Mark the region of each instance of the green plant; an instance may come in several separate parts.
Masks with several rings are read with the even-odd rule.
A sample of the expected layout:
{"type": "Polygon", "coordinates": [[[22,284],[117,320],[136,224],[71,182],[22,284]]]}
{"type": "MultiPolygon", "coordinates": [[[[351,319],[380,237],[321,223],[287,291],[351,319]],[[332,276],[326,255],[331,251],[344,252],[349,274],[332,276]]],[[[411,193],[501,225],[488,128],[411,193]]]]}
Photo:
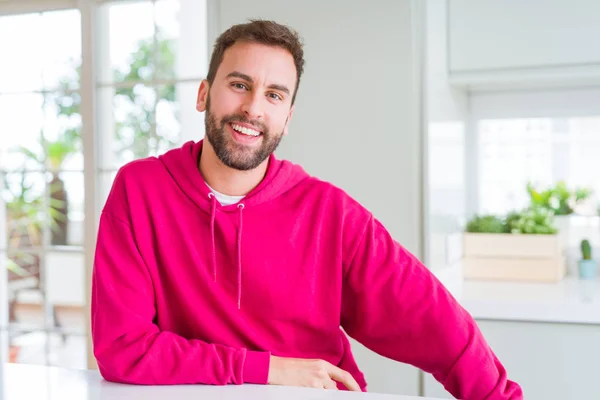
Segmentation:
{"type": "Polygon", "coordinates": [[[471,220],[467,223],[466,231],[472,233],[503,233],[505,230],[504,225],[504,221],[499,217],[492,215],[484,215],[480,216],[476,216],[471,220]]]}
{"type": "Polygon", "coordinates": [[[590,188],[577,188],[575,191],[575,202],[576,204],[580,202],[588,199],[593,194],[593,190],[590,188]]]}
{"type": "Polygon", "coordinates": [[[556,215],[560,216],[565,215],[569,215],[574,213],[574,207],[591,196],[593,191],[588,188],[578,188],[574,190],[570,190],[564,181],[558,181],[553,187],[549,187],[545,189],[536,189],[532,183],[528,181],[526,189],[530,197],[530,203],[532,207],[541,207],[549,209],[556,215]]]}
{"type": "Polygon", "coordinates": [[[28,276],[31,274],[24,268],[23,268],[13,260],[9,258],[8,258],[4,261],[6,262],[7,270],[15,275],[23,278],[28,276]]]}
{"type": "Polygon", "coordinates": [[[37,148],[33,149],[20,146],[17,151],[24,155],[25,159],[31,161],[39,170],[48,170],[51,174],[51,180],[49,184],[49,193],[48,206],[46,210],[50,218],[49,219],[51,231],[51,244],[56,245],[67,245],[68,215],[68,199],[64,182],[60,176],[60,172],[65,162],[75,153],[80,150],[80,137],[78,129],[74,128],[70,128],[60,132],[54,140],[47,140],[42,130],[37,148]]]}
{"type": "Polygon", "coordinates": [[[519,211],[512,211],[505,217],[493,215],[474,216],[468,223],[466,228],[466,232],[473,233],[502,233],[525,234],[553,234],[558,231],[553,225],[553,212],[543,207],[532,207],[519,211]]]}
{"type": "MultiPolygon", "coordinates": [[[[163,127],[157,125],[157,109],[161,106],[173,106],[176,99],[176,88],[173,82],[151,88],[152,94],[148,95],[148,89],[140,85],[119,87],[115,94],[115,100],[123,101],[132,110],[121,118],[117,118],[115,127],[116,145],[116,153],[125,159],[131,158],[136,159],[148,156],[169,148],[176,143],[174,137],[170,137],[163,127]],[[150,102],[147,97],[153,97],[150,102]]],[[[166,39],[161,31],[157,29],[156,36],[156,43],[153,38],[142,39],[137,43],[136,48],[130,56],[130,63],[122,70],[114,70],[114,78],[116,82],[130,82],[149,81],[155,79],[170,81],[175,80],[175,44],[173,40],[166,39]]]]}
{"type": "Polygon", "coordinates": [[[43,197],[35,191],[33,182],[27,179],[27,174],[21,171],[18,176],[19,179],[11,184],[5,178],[2,196],[6,205],[7,216],[6,225],[9,249],[15,249],[21,247],[31,247],[40,246],[42,242],[41,236],[44,220],[43,197]]]}
{"type": "Polygon", "coordinates": [[[522,212],[521,212],[514,210],[510,212],[509,212],[505,219],[504,228],[504,232],[507,233],[512,233],[513,226],[517,225],[519,220],[522,218],[522,212]]]}
{"type": "Polygon", "coordinates": [[[18,179],[9,183],[7,179],[4,180],[4,187],[1,193],[6,205],[6,229],[8,242],[7,267],[10,276],[23,277],[31,275],[32,271],[37,270],[39,257],[30,251],[42,245],[42,236],[45,214],[43,208],[42,196],[36,189],[33,182],[27,176],[25,172],[17,174],[18,179]]]}
{"type": "Polygon", "coordinates": [[[543,207],[530,207],[518,213],[513,213],[507,218],[506,231],[511,233],[524,234],[555,234],[557,231],[553,224],[553,212],[543,207]]]}
{"type": "Polygon", "coordinates": [[[585,260],[591,260],[592,258],[592,252],[590,242],[586,239],[585,239],[581,241],[581,245],[580,245],[582,253],[582,259],[585,260]]]}

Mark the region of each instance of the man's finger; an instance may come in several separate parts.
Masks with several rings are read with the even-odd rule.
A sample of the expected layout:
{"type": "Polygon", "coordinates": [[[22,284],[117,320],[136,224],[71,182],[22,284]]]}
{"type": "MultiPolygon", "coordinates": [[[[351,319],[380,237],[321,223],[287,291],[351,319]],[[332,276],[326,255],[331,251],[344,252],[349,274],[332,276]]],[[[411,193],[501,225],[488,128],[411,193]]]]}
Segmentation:
{"type": "Polygon", "coordinates": [[[343,384],[351,391],[361,391],[360,387],[356,381],[351,374],[333,365],[329,364],[327,368],[329,374],[331,378],[343,384]]]}
{"type": "Polygon", "coordinates": [[[324,386],[324,388],[330,390],[337,390],[337,385],[335,381],[329,378],[325,381],[324,386]]]}

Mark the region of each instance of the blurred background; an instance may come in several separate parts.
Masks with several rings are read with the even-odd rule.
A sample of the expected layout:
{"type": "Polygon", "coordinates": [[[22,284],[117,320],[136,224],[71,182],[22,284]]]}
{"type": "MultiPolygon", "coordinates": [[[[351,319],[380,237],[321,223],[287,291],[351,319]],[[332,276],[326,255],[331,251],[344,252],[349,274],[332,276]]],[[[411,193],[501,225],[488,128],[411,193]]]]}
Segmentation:
{"type": "Polygon", "coordinates": [[[8,307],[1,325],[5,337],[3,351],[8,350],[10,361],[80,368],[86,368],[88,361],[86,348],[88,289],[86,282],[90,265],[86,260],[92,252],[96,219],[119,167],[130,160],[159,154],[189,139],[203,137],[202,115],[194,112],[196,90],[206,71],[207,43],[206,3],[201,1],[162,0],[158,1],[117,2],[11,1],[0,2],[0,149],[1,230],[0,255],[2,269],[1,302],[8,307]],[[91,233],[86,243],[86,222],[91,233]],[[92,196],[86,204],[86,194],[92,196]]]}
{"type": "MultiPolygon", "coordinates": [[[[600,241],[600,46],[593,40],[600,36],[600,3],[594,0],[371,0],[282,1],[278,0],[0,0],[0,359],[9,362],[58,366],[78,369],[95,368],[89,340],[89,292],[98,217],[118,168],[131,160],[159,154],[204,135],[203,115],[195,111],[196,91],[205,74],[215,38],[231,25],[253,18],[267,18],[291,25],[304,37],[306,66],[289,135],[278,148],[278,156],[301,164],[310,172],[343,188],[373,212],[399,241],[422,260],[474,316],[499,358],[532,399],[600,398],[595,360],[600,357],[600,281],[596,276],[600,241]]],[[[450,397],[434,379],[410,366],[387,360],[352,342],[372,392],[450,397]]]]}

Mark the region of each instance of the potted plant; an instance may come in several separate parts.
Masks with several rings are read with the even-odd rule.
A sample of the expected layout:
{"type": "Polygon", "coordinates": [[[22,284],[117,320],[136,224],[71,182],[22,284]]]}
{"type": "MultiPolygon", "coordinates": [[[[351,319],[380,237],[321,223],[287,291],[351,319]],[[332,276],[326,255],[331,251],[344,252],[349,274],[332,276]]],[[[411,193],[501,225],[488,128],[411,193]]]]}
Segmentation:
{"type": "Polygon", "coordinates": [[[582,279],[592,279],[596,278],[597,272],[597,264],[596,260],[592,259],[592,251],[590,243],[587,239],[581,240],[581,254],[582,258],[578,261],[579,269],[579,274],[582,279]]]}
{"type": "Polygon", "coordinates": [[[555,282],[563,278],[566,271],[561,241],[556,229],[553,224],[553,215],[551,211],[541,207],[531,207],[518,212],[512,212],[504,217],[492,215],[475,216],[467,225],[464,235],[463,264],[465,278],[472,279],[514,280],[521,281],[555,282]]]}
{"type": "Polygon", "coordinates": [[[555,216],[568,216],[575,213],[575,208],[583,202],[590,198],[593,192],[590,188],[577,188],[573,190],[569,189],[565,181],[558,181],[555,185],[542,190],[536,189],[531,182],[527,182],[527,191],[530,197],[531,205],[535,207],[543,207],[552,211],[555,216]]]}
{"type": "Polygon", "coordinates": [[[68,223],[68,200],[65,185],[60,175],[61,168],[67,159],[72,155],[77,152],[80,139],[78,132],[74,129],[70,129],[60,134],[55,140],[49,141],[42,137],[39,144],[37,151],[32,150],[24,147],[19,147],[19,152],[23,154],[27,159],[37,164],[39,168],[47,170],[52,176],[49,185],[49,203],[47,209],[51,230],[51,245],[67,245],[68,223]]]}
{"type": "Polygon", "coordinates": [[[571,190],[564,181],[559,181],[553,186],[548,187],[544,189],[537,189],[530,181],[527,185],[527,191],[529,195],[531,205],[535,207],[542,207],[552,211],[555,217],[554,220],[559,232],[563,237],[566,250],[570,242],[575,244],[578,242],[577,238],[573,238],[571,234],[573,224],[572,220],[572,216],[576,213],[575,210],[590,198],[593,192],[590,188],[576,188],[571,190]]]}

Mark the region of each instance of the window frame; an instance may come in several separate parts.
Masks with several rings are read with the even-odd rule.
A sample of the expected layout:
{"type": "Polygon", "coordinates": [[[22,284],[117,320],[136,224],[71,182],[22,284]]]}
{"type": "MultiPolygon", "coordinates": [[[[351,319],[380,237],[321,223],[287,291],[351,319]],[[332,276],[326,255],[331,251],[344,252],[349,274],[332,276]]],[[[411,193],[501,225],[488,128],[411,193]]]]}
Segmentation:
{"type": "MultiPolygon", "coordinates": [[[[81,21],[81,76],[80,87],[76,90],[81,95],[81,134],[83,151],[84,207],[85,214],[83,247],[74,250],[84,255],[85,269],[85,315],[87,354],[87,367],[93,369],[97,368],[92,349],[90,311],[91,286],[97,231],[102,207],[103,177],[107,174],[114,173],[118,168],[108,168],[101,163],[102,151],[98,124],[101,105],[99,100],[98,91],[102,88],[132,87],[140,83],[153,87],[162,84],[200,82],[205,76],[198,76],[165,80],[154,79],[150,81],[130,81],[123,83],[101,82],[97,79],[100,63],[98,40],[108,40],[108,31],[103,31],[107,16],[102,14],[100,7],[111,3],[153,3],[157,0],[9,0],[0,3],[0,17],[74,9],[79,10],[81,21]]],[[[219,31],[219,0],[205,0],[206,14],[206,33],[207,47],[206,60],[210,60],[211,46],[219,31]]],[[[3,310],[0,308],[0,331],[10,328],[2,326],[3,310]]],[[[45,315],[49,313],[48,304],[44,304],[45,315]]],[[[43,246],[42,252],[47,252],[50,246],[43,246]]],[[[52,331],[45,322],[44,331],[52,331]]],[[[0,170],[0,184],[4,176],[0,170]]]]}

